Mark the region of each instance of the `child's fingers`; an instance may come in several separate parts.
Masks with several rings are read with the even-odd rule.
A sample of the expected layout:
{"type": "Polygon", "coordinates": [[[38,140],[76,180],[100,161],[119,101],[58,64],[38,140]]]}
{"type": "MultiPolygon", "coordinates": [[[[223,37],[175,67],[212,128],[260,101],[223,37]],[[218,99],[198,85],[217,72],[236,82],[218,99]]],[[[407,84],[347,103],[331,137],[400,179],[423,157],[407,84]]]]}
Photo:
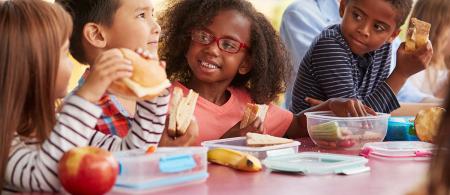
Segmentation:
{"type": "Polygon", "coordinates": [[[320,104],[324,102],[323,101],[308,97],[306,97],[305,100],[309,105],[310,103],[310,106],[315,106],[320,104]]]}
{"type": "Polygon", "coordinates": [[[120,78],[129,77],[131,77],[132,73],[132,67],[128,65],[122,64],[116,64],[109,66],[104,68],[104,69],[98,71],[95,75],[101,81],[112,81],[116,80],[120,78]]]}
{"type": "Polygon", "coordinates": [[[133,69],[132,65],[131,67],[131,63],[129,60],[116,58],[112,58],[107,61],[103,63],[98,66],[93,67],[93,71],[100,71],[117,68],[116,66],[118,66],[126,70],[132,71],[133,69]]]}
{"type": "Polygon", "coordinates": [[[378,114],[371,108],[365,105],[364,104],[364,108],[367,113],[374,116],[378,114]]]}
{"type": "Polygon", "coordinates": [[[139,54],[142,57],[148,60],[156,60],[159,58],[156,55],[148,50],[142,48],[138,48],[135,52],[139,54]]]}
{"type": "Polygon", "coordinates": [[[262,133],[262,122],[260,118],[258,117],[256,117],[256,118],[252,123],[250,126],[253,127],[250,130],[250,132],[262,133]]]}
{"type": "Polygon", "coordinates": [[[189,137],[195,138],[197,137],[199,133],[199,129],[198,124],[194,116],[193,116],[187,130],[187,133],[185,133],[190,135],[189,137]]]}
{"type": "Polygon", "coordinates": [[[358,115],[358,113],[355,106],[355,101],[351,100],[347,102],[347,107],[348,113],[346,114],[350,114],[351,117],[357,117],[358,115]]]}
{"type": "Polygon", "coordinates": [[[117,72],[113,72],[109,77],[110,80],[113,81],[124,78],[128,78],[132,76],[132,73],[128,71],[115,71],[117,72]]]}
{"type": "Polygon", "coordinates": [[[418,54],[422,54],[427,53],[433,50],[431,42],[428,40],[427,44],[423,45],[423,46],[416,49],[415,53],[418,54]]]}
{"type": "Polygon", "coordinates": [[[366,111],[364,109],[363,105],[359,100],[358,102],[357,100],[356,105],[355,107],[358,114],[358,116],[366,116],[368,115],[366,111]]]}
{"type": "MultiPolygon", "coordinates": [[[[115,59],[124,59],[122,54],[119,49],[112,49],[104,52],[95,60],[95,66],[100,65],[108,61],[115,59]]],[[[130,63],[131,65],[131,62],[130,63]]]]}

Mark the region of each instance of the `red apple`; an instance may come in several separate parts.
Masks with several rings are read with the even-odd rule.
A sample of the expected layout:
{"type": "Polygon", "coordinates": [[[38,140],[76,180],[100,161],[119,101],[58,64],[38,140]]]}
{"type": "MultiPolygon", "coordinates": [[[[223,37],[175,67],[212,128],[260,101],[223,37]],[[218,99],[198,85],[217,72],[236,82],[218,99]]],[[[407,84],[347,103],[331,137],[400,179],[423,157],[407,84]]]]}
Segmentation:
{"type": "Polygon", "coordinates": [[[78,147],[80,148],[75,148],[65,153],[59,163],[58,172],[61,183],[66,191],[72,194],[92,195],[103,194],[109,191],[113,186],[119,171],[119,165],[110,152],[96,147],[78,147]]]}

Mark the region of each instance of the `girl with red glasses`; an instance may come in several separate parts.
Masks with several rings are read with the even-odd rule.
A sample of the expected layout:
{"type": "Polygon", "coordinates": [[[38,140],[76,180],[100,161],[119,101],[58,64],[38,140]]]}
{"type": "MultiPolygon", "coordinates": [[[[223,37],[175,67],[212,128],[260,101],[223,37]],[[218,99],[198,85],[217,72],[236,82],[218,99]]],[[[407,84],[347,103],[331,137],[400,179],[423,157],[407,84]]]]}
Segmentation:
{"type": "MultiPolygon", "coordinates": [[[[285,90],[285,84],[290,74],[289,57],[276,32],[267,19],[260,13],[256,11],[252,4],[244,0],[177,0],[171,2],[167,9],[160,17],[160,23],[163,30],[162,42],[160,50],[161,59],[166,60],[168,75],[173,82],[173,87],[181,87],[186,95],[190,88],[197,92],[199,96],[194,114],[199,127],[198,134],[188,132],[185,136],[190,137],[173,140],[166,136],[161,137],[161,144],[186,145],[199,145],[202,141],[246,135],[247,132],[254,132],[265,133],[277,136],[296,137],[307,136],[305,116],[301,113],[294,114],[271,103],[285,90]],[[268,111],[263,124],[258,118],[245,128],[240,129],[240,123],[247,103],[268,104],[268,111]],[[190,143],[179,143],[188,141],[190,143]]],[[[351,112],[356,110],[344,109],[351,105],[353,109],[365,110],[363,105],[357,100],[339,99],[333,99],[309,110],[327,110],[331,107],[351,112]]]]}

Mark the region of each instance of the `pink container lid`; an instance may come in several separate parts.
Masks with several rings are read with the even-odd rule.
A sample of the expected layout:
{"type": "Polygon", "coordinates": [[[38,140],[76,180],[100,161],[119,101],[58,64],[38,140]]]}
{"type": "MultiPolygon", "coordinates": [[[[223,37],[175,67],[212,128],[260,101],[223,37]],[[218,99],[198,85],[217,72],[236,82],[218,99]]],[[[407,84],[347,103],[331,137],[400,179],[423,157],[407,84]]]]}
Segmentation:
{"type": "Polygon", "coordinates": [[[383,159],[388,160],[428,160],[430,159],[435,148],[433,144],[425,142],[415,141],[391,141],[389,142],[373,142],[365,144],[360,154],[361,155],[367,158],[371,157],[383,159]]]}

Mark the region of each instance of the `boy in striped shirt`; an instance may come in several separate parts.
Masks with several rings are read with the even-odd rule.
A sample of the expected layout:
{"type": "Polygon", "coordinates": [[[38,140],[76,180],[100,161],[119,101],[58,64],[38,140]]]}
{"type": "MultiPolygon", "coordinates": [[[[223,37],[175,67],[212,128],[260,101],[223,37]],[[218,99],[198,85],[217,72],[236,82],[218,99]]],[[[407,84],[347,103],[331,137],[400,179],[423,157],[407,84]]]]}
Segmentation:
{"type": "Polygon", "coordinates": [[[303,60],[298,71],[294,87],[291,111],[297,113],[311,107],[309,99],[324,100],[341,97],[358,99],[378,112],[389,113],[399,107],[395,94],[397,93],[408,77],[422,70],[430,62],[433,51],[430,43],[426,46],[410,53],[405,52],[404,42],[400,47],[397,53],[397,60],[396,67],[390,76],[389,72],[391,49],[391,42],[400,34],[400,27],[406,19],[412,7],[412,0],[342,0],[340,4],[340,14],[343,18],[341,24],[333,25],[324,30],[313,42],[303,60]]]}
{"type": "MultiPolygon", "coordinates": [[[[154,17],[154,9],[151,0],[136,1],[122,0],[56,0],[56,2],[61,3],[68,12],[72,15],[74,22],[74,29],[71,39],[70,51],[74,58],[81,63],[86,64],[90,66],[79,81],[79,87],[83,84],[86,78],[97,63],[100,54],[113,48],[125,48],[136,50],[142,47],[156,56],[161,29],[154,17]]],[[[98,103],[103,112],[96,124],[95,129],[105,134],[109,134],[124,137],[128,134],[135,116],[136,108],[136,101],[126,99],[106,93],[102,97],[98,103]]],[[[166,94],[153,100],[156,107],[162,110],[167,109],[167,102],[169,98],[166,94]]],[[[155,122],[165,117],[166,113],[152,112],[153,116],[151,118],[155,121],[153,128],[158,129],[164,128],[164,122],[155,122]]]]}

